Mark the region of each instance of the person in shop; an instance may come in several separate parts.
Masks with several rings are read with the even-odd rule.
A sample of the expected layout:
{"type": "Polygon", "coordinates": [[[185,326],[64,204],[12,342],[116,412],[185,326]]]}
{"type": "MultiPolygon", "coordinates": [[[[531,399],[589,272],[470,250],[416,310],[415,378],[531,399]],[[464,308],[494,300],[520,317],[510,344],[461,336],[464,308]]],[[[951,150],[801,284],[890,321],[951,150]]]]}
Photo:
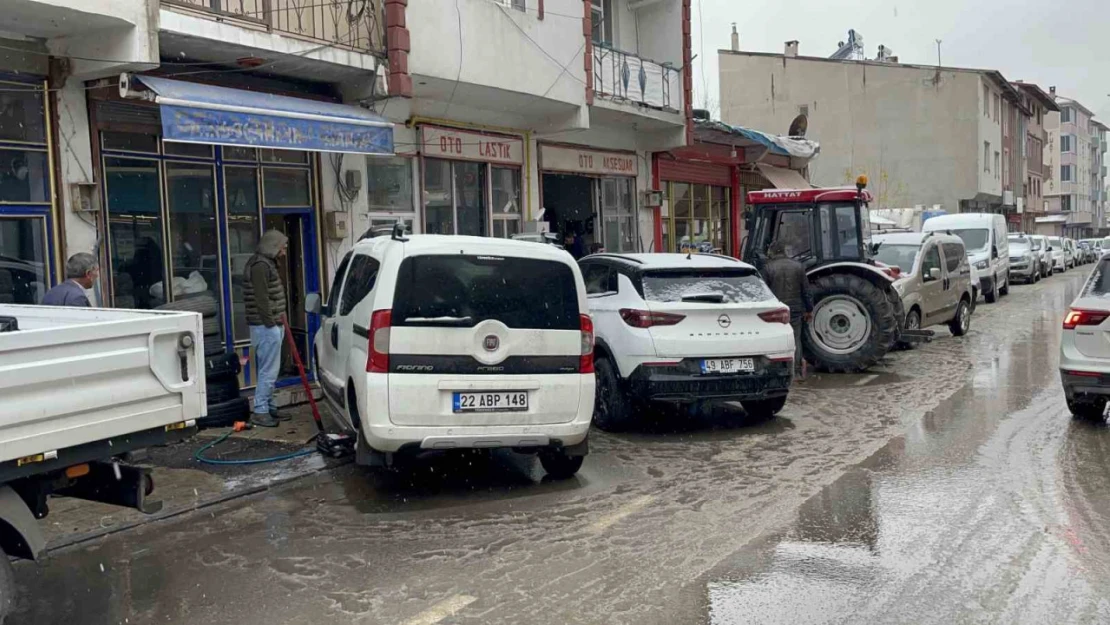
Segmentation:
{"type": "Polygon", "coordinates": [[[244,269],[243,291],[246,315],[250,330],[251,344],[257,366],[257,385],[255,390],[253,412],[250,421],[253,425],[265,427],[277,427],[279,421],[291,418],[278,412],[273,400],[274,388],[279,371],[287,314],[286,292],[279,273],[277,261],[285,255],[289,241],[284,233],[276,230],[269,230],[262,235],[255,252],[246,263],[244,269]]]}
{"type": "Polygon", "coordinates": [[[91,307],[85,290],[91,289],[99,277],[99,268],[97,258],[89,253],[76,253],[69,258],[66,264],[66,280],[50,289],[43,298],[42,305],[51,306],[91,307]]]}
{"type": "Polygon", "coordinates": [[[806,324],[812,320],[813,301],[805,268],[802,263],[787,255],[785,242],[776,239],[768,248],[768,259],[762,269],[764,279],[777,299],[789,307],[791,324],[795,339],[795,375],[804,378],[806,373],[802,347],[802,333],[806,324]]]}
{"type": "Polygon", "coordinates": [[[163,281],[163,270],[162,251],[160,243],[151,237],[143,237],[137,246],[131,260],[124,265],[123,272],[129,275],[131,279],[133,296],[135,309],[149,309],[165,303],[164,299],[157,299],[150,293],[151,287],[163,281]]]}
{"type": "Polygon", "coordinates": [[[587,255],[587,249],[584,235],[579,227],[574,227],[568,224],[565,240],[565,249],[577,260],[587,255]]]}

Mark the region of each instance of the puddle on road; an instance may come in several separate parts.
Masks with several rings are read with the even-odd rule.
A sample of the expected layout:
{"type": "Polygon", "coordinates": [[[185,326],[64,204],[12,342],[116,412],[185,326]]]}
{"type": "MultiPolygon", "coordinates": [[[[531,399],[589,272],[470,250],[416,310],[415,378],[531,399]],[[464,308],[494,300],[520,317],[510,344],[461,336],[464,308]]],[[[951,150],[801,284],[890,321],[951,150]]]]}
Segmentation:
{"type": "Polygon", "coordinates": [[[1052,302],[1061,312],[1031,317],[1029,330],[1002,344],[982,335],[975,346],[986,356],[972,370],[968,384],[909,428],[905,436],[895,439],[802,505],[790,529],[766,536],[725,560],[709,576],[707,586],[709,621],[716,625],[748,623],[936,622],[943,623],[983,620],[998,622],[1082,622],[1110,616],[1110,604],[1097,589],[1110,582],[1110,428],[1073,420],[1065,406],[1056,371],[1060,317],[1076,286],[1068,284],[1052,302]]]}

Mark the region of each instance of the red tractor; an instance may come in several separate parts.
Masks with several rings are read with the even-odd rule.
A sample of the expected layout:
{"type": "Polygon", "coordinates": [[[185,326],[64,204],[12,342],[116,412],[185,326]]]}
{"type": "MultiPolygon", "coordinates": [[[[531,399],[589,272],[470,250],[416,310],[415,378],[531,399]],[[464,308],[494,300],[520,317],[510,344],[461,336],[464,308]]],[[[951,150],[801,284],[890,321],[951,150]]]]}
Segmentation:
{"type": "Polygon", "coordinates": [[[783,242],[788,255],[798,260],[806,267],[814,299],[813,319],[802,336],[805,358],[820,370],[832,372],[854,372],[864,370],[877,362],[900,341],[925,340],[928,333],[903,330],[905,313],[901,298],[892,286],[898,271],[874,261],[867,205],[873,198],[866,188],[866,177],[861,176],[855,187],[757,191],[749,193],[749,207],[745,215],[748,234],[743,246],[743,259],[759,269],[765,263],[768,247],[775,241],[783,242]]]}

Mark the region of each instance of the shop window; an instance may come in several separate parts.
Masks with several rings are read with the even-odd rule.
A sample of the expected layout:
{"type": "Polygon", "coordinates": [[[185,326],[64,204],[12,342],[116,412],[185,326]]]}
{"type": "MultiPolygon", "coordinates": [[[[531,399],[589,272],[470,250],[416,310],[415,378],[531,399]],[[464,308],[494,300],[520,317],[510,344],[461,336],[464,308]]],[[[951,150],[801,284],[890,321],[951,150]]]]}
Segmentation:
{"type": "Polygon", "coordinates": [[[486,235],[486,202],[485,165],[479,163],[461,162],[453,163],[456,195],[457,235],[481,236],[486,235]]]}
{"type": "Polygon", "coordinates": [[[310,173],[309,169],[263,167],[263,184],[265,205],[269,207],[299,207],[311,205],[311,186],[310,173]]]}
{"type": "Polygon", "coordinates": [[[711,187],[711,196],[713,239],[714,248],[721,253],[729,253],[732,248],[731,241],[731,232],[730,217],[731,209],[729,188],[711,187]]]}
{"type": "Polygon", "coordinates": [[[46,151],[7,149],[0,149],[0,202],[11,203],[49,203],[49,160],[46,151]]]}
{"type": "Polygon", "coordinates": [[[601,204],[604,244],[606,250],[614,252],[629,252],[636,251],[636,226],[633,212],[632,189],[633,180],[625,178],[601,178],[601,204]]]}
{"type": "Polygon", "coordinates": [[[692,215],[691,196],[691,185],[684,183],[674,183],[672,186],[674,190],[673,196],[674,211],[674,248],[666,248],[672,251],[678,251],[690,244],[690,220],[692,215]]]}
{"type": "Polygon", "coordinates": [[[424,163],[424,190],[426,227],[424,231],[430,234],[455,234],[454,207],[454,195],[452,185],[452,166],[450,161],[434,159],[426,159],[424,163]]]}
{"type": "Polygon", "coordinates": [[[106,192],[113,300],[115,307],[148,309],[160,304],[151,293],[151,288],[163,281],[163,247],[160,180],[158,162],[152,160],[105,157],[104,173],[106,192]]]}
{"type": "Polygon", "coordinates": [[[14,83],[4,82],[0,84],[4,91],[0,96],[0,140],[17,142],[46,144],[44,119],[45,113],[43,98],[44,90],[25,83],[14,83]]]}
{"type": "Polygon", "coordinates": [[[163,143],[163,149],[165,154],[170,155],[209,159],[213,158],[213,146],[202,144],[175,142],[167,141],[163,143]]]}
{"type": "Polygon", "coordinates": [[[243,290],[244,274],[246,263],[255,252],[260,235],[259,212],[260,207],[258,181],[258,171],[256,167],[226,166],[224,170],[224,179],[228,219],[228,252],[230,260],[231,280],[232,328],[234,341],[249,341],[249,327],[246,318],[243,290]]]}
{"type": "Polygon", "coordinates": [[[520,169],[492,167],[492,190],[493,236],[497,237],[508,238],[521,231],[521,174],[520,169]]]}
{"type": "Polygon", "coordinates": [[[293,150],[286,150],[265,148],[258,151],[262,162],[272,163],[295,164],[308,164],[308,152],[293,150]]]}
{"type": "Polygon", "coordinates": [[[403,157],[389,157],[367,156],[366,188],[371,212],[413,212],[413,192],[411,159],[403,157]]]}
{"type": "MultiPolygon", "coordinates": [[[[217,310],[223,309],[220,282],[220,241],[215,196],[215,182],[214,167],[209,165],[168,162],[165,164],[170,238],[170,287],[162,289],[162,300],[172,301],[208,299],[217,310]]],[[[158,288],[151,294],[158,298],[158,288]]],[[[223,317],[221,313],[217,318],[222,323],[223,317]]]]}
{"type": "Polygon", "coordinates": [[[706,253],[712,251],[712,244],[710,228],[710,208],[709,187],[702,185],[693,185],[692,213],[693,219],[690,240],[690,246],[694,251],[706,253]]]}
{"type": "Polygon", "coordinates": [[[667,184],[671,192],[670,204],[674,206],[674,211],[665,211],[663,215],[663,251],[674,252],[728,253],[731,241],[729,221],[729,191],[726,187],[680,183],[667,184]],[[673,229],[674,237],[670,236],[673,229]]]}
{"type": "Polygon", "coordinates": [[[223,160],[245,161],[254,162],[258,162],[258,150],[254,148],[234,146],[226,146],[222,148],[222,154],[223,160]]]}
{"type": "Polygon", "coordinates": [[[106,131],[101,133],[102,148],[106,150],[113,150],[157,154],[159,140],[157,136],[152,134],[112,131],[106,131]]]}
{"type": "Polygon", "coordinates": [[[48,287],[49,279],[47,265],[46,225],[44,217],[0,217],[0,303],[9,304],[39,304],[48,287]]]}

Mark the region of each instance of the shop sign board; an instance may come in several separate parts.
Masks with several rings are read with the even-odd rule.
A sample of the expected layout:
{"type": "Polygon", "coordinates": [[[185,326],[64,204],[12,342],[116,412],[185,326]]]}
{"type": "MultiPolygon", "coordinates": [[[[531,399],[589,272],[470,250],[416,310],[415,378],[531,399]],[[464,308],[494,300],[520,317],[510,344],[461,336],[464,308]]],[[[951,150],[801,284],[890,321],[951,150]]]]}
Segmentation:
{"type": "Polygon", "coordinates": [[[502,135],[494,135],[424,125],[421,129],[423,152],[424,157],[477,161],[518,166],[523,164],[523,142],[521,138],[502,135]]]}
{"type": "Polygon", "coordinates": [[[599,151],[590,149],[548,145],[540,145],[541,165],[544,170],[576,173],[601,176],[637,176],[637,156],[631,153],[599,151]]]}

